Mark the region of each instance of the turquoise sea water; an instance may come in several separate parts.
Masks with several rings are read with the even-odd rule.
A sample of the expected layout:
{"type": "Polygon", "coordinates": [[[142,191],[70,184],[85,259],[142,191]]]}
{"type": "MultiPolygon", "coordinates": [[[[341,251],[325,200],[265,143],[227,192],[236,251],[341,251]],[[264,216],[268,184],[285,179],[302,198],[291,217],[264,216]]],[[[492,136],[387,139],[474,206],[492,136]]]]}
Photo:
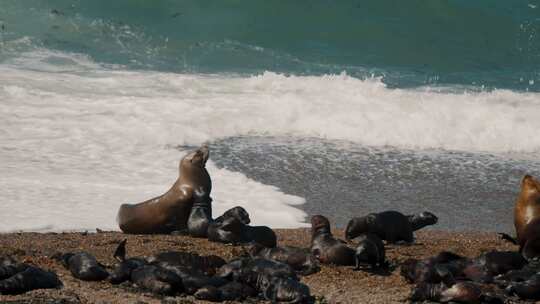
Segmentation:
{"type": "Polygon", "coordinates": [[[504,88],[515,90],[540,91],[540,1],[458,0],[365,1],[353,0],[332,1],[324,0],[233,0],[229,1],[197,0],[163,0],[159,1],[137,0],[1,0],[0,22],[3,26],[0,36],[0,61],[33,48],[43,48],[87,55],[96,62],[122,66],[122,68],[195,73],[230,73],[249,75],[270,71],[299,75],[335,74],[343,72],[361,79],[374,76],[381,77],[389,87],[408,87],[436,85],[481,89],[504,88]]]}

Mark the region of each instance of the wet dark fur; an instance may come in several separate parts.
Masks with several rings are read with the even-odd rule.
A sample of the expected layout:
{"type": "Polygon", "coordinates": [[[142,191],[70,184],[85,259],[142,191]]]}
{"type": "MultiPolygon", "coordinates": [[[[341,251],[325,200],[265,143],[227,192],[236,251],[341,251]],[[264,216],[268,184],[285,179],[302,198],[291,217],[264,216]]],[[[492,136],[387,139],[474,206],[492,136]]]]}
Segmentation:
{"type": "Polygon", "coordinates": [[[345,265],[355,265],[355,250],[347,246],[347,245],[344,241],[334,238],[330,230],[330,224],[327,218],[321,215],[316,215],[312,217],[311,222],[312,227],[311,230],[312,234],[311,249],[312,254],[322,263],[328,264],[345,265]]]}
{"type": "Polygon", "coordinates": [[[373,233],[383,240],[385,240],[389,243],[395,243],[399,241],[404,241],[408,243],[414,242],[413,229],[408,217],[397,211],[384,211],[386,212],[368,214],[367,216],[355,218],[351,219],[347,225],[345,235],[348,240],[350,240],[364,233],[373,233]]]}

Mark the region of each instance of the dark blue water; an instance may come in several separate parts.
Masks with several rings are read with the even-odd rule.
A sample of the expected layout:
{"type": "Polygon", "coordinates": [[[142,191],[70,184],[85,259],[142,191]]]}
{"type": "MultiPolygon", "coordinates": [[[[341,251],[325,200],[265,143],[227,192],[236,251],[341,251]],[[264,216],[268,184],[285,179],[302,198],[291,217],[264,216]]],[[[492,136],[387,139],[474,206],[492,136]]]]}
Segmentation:
{"type": "Polygon", "coordinates": [[[268,71],[300,75],[318,75],[344,72],[357,78],[380,77],[390,87],[412,87],[430,85],[470,87],[482,89],[503,88],[518,90],[540,91],[540,1],[464,0],[444,1],[440,0],[378,1],[343,0],[339,1],[317,0],[239,0],[229,1],[207,0],[150,1],[136,0],[2,0],[0,4],[0,60],[4,61],[27,51],[43,49],[83,54],[100,63],[112,64],[116,67],[190,73],[216,73],[257,74],[268,71]]]}

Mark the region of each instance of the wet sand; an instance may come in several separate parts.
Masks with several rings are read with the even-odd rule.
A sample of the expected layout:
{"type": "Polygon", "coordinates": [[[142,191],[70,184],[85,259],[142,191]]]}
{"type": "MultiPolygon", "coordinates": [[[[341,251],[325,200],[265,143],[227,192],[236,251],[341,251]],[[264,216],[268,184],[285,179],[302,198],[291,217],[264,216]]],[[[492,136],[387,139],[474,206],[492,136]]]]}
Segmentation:
{"type": "MultiPolygon", "coordinates": [[[[107,282],[85,282],[76,279],[57,262],[49,258],[55,253],[82,250],[90,252],[103,264],[112,267],[115,263],[112,255],[118,243],[124,238],[128,239],[127,248],[128,256],[148,256],[158,252],[169,250],[196,252],[200,254],[216,254],[228,260],[242,252],[241,247],[234,247],[185,236],[159,235],[127,235],[117,232],[102,232],[98,233],[12,233],[0,235],[0,255],[14,255],[18,259],[56,272],[64,284],[64,288],[57,290],[36,290],[23,295],[13,296],[0,296],[0,303],[172,303],[206,303],[190,297],[161,297],[136,290],[127,284],[114,286],[107,282]]],[[[301,279],[308,285],[319,303],[405,303],[412,287],[399,274],[399,267],[392,267],[390,273],[370,273],[362,271],[353,271],[351,267],[323,266],[320,272],[301,279]]],[[[387,246],[387,257],[391,264],[395,266],[409,258],[422,258],[434,255],[443,250],[447,250],[471,257],[490,250],[516,250],[516,247],[502,240],[494,233],[462,232],[464,233],[427,230],[416,233],[417,240],[414,245],[387,246]]],[[[290,245],[308,247],[310,242],[310,234],[308,229],[282,229],[277,231],[279,245],[290,245]]],[[[335,234],[342,238],[342,231],[336,229],[335,234]]]]}

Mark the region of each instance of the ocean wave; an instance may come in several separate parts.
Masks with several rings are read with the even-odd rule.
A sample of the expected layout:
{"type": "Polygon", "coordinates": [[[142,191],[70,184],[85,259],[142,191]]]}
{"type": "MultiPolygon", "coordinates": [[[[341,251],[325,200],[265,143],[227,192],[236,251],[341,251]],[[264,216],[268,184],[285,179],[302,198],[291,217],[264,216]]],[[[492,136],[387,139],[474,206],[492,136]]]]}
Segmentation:
{"type": "Polygon", "coordinates": [[[245,0],[232,3],[201,0],[145,2],[118,0],[112,4],[106,0],[80,1],[4,0],[0,9],[0,62],[37,47],[69,53],[82,53],[98,63],[116,65],[129,68],[187,73],[238,73],[249,75],[270,71],[283,74],[306,75],[336,74],[344,70],[351,76],[361,79],[377,76],[388,86],[404,88],[438,84],[460,85],[528,91],[540,91],[540,40],[538,36],[540,29],[539,8],[526,0],[492,2],[488,0],[443,2],[418,0],[403,2],[388,1],[362,2],[347,0],[330,3],[324,0],[308,1],[279,1],[245,0]],[[25,48],[8,49],[5,45],[27,36],[32,43],[25,48]]]}
{"type": "MultiPolygon", "coordinates": [[[[519,152],[534,153],[540,151],[540,140],[534,134],[539,127],[540,99],[538,93],[522,93],[505,90],[473,91],[452,88],[390,89],[378,77],[362,80],[347,75],[295,76],[267,72],[257,76],[213,74],[186,74],[110,69],[76,54],[40,51],[18,56],[22,62],[29,59],[30,65],[18,62],[0,64],[0,162],[3,174],[0,183],[4,196],[0,214],[10,214],[10,218],[4,218],[0,230],[39,229],[65,230],[102,228],[115,229],[114,214],[121,203],[135,203],[163,193],[176,177],[177,164],[183,153],[172,147],[187,145],[192,146],[225,138],[245,135],[305,137],[344,140],[360,146],[390,146],[400,149],[435,149],[498,153],[519,152]]],[[[254,223],[278,227],[303,227],[306,214],[297,208],[305,199],[283,193],[277,188],[256,182],[241,174],[218,168],[209,163],[215,189],[213,193],[216,215],[230,206],[243,205],[251,213],[254,223]]]]}

